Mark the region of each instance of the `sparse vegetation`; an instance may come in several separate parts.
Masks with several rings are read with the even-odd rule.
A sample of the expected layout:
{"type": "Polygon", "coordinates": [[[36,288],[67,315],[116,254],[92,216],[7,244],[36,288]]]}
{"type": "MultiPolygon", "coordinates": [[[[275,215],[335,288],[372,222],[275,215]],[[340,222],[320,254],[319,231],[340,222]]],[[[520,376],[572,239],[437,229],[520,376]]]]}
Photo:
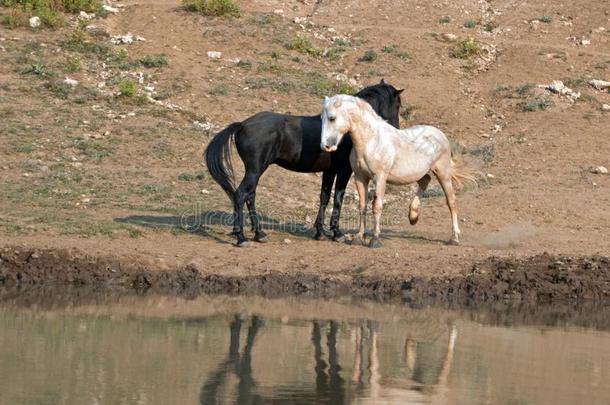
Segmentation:
{"type": "Polygon", "coordinates": [[[439,18],[439,23],[444,24],[450,23],[452,20],[450,16],[446,15],[439,18]]]}
{"type": "Polygon", "coordinates": [[[382,48],[382,52],[387,53],[393,53],[398,51],[398,46],[399,45],[391,43],[393,44],[388,44],[386,45],[382,48]]]}
{"type": "Polygon", "coordinates": [[[553,105],[553,103],[550,99],[546,98],[537,98],[535,99],[530,101],[523,104],[523,111],[528,112],[532,112],[542,110],[544,110],[553,105]]]}
{"type": "Polygon", "coordinates": [[[323,55],[323,50],[317,48],[313,45],[309,39],[303,36],[300,36],[289,42],[285,44],[285,48],[289,50],[295,50],[301,53],[311,55],[309,56],[319,57],[323,55]]]}
{"type": "Polygon", "coordinates": [[[213,87],[209,90],[209,94],[211,95],[218,96],[227,96],[229,93],[229,89],[227,85],[225,84],[220,84],[213,87]]]}
{"type": "Polygon", "coordinates": [[[471,57],[479,55],[481,52],[481,48],[479,43],[476,39],[472,38],[468,38],[459,41],[452,47],[449,53],[451,57],[461,59],[467,59],[471,57]]]}
{"type": "Polygon", "coordinates": [[[74,140],[74,146],[83,154],[88,157],[97,160],[99,160],[112,154],[113,150],[110,146],[99,141],[91,140],[79,139],[74,140]]]}
{"type": "Polygon", "coordinates": [[[199,172],[184,172],[179,174],[178,179],[181,181],[189,182],[196,181],[200,181],[205,179],[206,177],[205,172],[201,171],[199,172]]]}
{"type": "Polygon", "coordinates": [[[162,53],[162,54],[147,55],[140,59],[139,60],[140,64],[145,67],[150,68],[159,68],[168,66],[168,63],[166,55],[162,53]]]}
{"type": "Polygon", "coordinates": [[[128,79],[123,79],[118,83],[119,95],[125,97],[131,97],[135,96],[136,92],[136,86],[134,82],[132,80],[128,79]]]}
{"type": "Polygon", "coordinates": [[[483,25],[483,29],[487,32],[492,32],[496,29],[497,29],[499,25],[497,22],[493,21],[488,21],[483,25]]]}
{"type": "Polygon", "coordinates": [[[540,17],[539,16],[538,20],[544,23],[549,24],[552,22],[552,17],[548,15],[544,15],[540,17]]]}
{"type": "Polygon", "coordinates": [[[236,66],[244,69],[248,69],[248,70],[252,68],[252,63],[250,60],[244,59],[246,60],[239,60],[236,64],[236,66]]]}
{"type": "Polygon", "coordinates": [[[77,13],[81,11],[92,12],[98,10],[101,6],[100,0],[0,0],[0,6],[11,8],[9,14],[2,16],[0,20],[1,24],[9,28],[13,28],[25,26],[29,26],[29,18],[33,16],[39,17],[42,26],[52,28],[56,28],[64,25],[65,21],[62,13],[77,13]]]}
{"type": "Polygon", "coordinates": [[[371,62],[375,61],[378,57],[377,53],[373,50],[367,50],[358,60],[362,62],[371,62]]]}
{"type": "Polygon", "coordinates": [[[234,1],[230,0],[182,0],[183,8],[187,11],[200,13],[207,16],[224,17],[240,17],[240,8],[234,1]]]}
{"type": "Polygon", "coordinates": [[[515,90],[518,95],[520,96],[524,96],[530,92],[535,86],[535,85],[530,83],[527,83],[517,86],[516,90],[515,90]]]}
{"type": "Polygon", "coordinates": [[[466,20],[464,23],[464,27],[467,28],[471,29],[476,27],[477,25],[477,21],[473,20],[466,20]]]}

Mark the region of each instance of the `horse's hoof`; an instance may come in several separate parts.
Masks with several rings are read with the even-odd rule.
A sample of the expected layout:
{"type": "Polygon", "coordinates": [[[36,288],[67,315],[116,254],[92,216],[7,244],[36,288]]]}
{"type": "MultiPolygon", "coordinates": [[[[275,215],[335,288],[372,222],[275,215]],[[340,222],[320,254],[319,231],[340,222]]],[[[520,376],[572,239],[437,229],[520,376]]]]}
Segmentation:
{"type": "Polygon", "coordinates": [[[260,235],[255,235],[254,240],[255,241],[261,243],[267,243],[269,240],[268,236],[264,234],[260,235]]]}
{"type": "Polygon", "coordinates": [[[314,236],[314,239],[318,241],[323,241],[327,239],[326,235],[322,232],[318,231],[314,236]]]}
{"type": "Polygon", "coordinates": [[[351,242],[351,245],[366,245],[365,241],[364,240],[360,235],[356,234],[353,238],[351,242]]]}
{"type": "Polygon", "coordinates": [[[447,241],[447,245],[453,246],[457,246],[459,245],[459,241],[454,239],[449,239],[451,240],[447,241]]]}
{"type": "Polygon", "coordinates": [[[237,241],[235,246],[238,247],[247,247],[249,246],[249,242],[246,240],[242,240],[244,241],[237,241]]]}
{"type": "Polygon", "coordinates": [[[379,237],[373,237],[369,243],[368,247],[369,246],[371,248],[379,248],[383,245],[379,237]]]}
{"type": "Polygon", "coordinates": [[[419,214],[411,216],[413,215],[409,214],[409,221],[411,225],[416,225],[419,219],[419,214]]]}
{"type": "Polygon", "coordinates": [[[346,236],[342,233],[338,233],[333,236],[333,241],[341,243],[344,243],[346,240],[346,236]]]}

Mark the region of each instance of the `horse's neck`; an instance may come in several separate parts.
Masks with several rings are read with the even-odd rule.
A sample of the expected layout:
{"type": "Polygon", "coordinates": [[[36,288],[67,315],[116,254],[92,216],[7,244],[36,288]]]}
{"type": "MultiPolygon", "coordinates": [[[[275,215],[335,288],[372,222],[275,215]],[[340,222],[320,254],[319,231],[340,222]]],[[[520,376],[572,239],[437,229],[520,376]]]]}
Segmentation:
{"type": "Polygon", "coordinates": [[[375,139],[379,136],[381,131],[385,129],[384,125],[392,127],[382,119],[376,116],[372,111],[364,110],[364,112],[359,115],[355,121],[356,125],[350,131],[354,147],[361,150],[370,141],[375,139]]]}

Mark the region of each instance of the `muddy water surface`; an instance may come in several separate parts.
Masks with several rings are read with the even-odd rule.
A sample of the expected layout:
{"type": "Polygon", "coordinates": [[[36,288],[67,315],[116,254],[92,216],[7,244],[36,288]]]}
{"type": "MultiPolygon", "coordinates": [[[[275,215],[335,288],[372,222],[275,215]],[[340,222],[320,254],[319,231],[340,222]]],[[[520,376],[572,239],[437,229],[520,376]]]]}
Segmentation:
{"type": "Polygon", "coordinates": [[[352,403],[381,404],[429,403],[468,404],[610,404],[610,334],[603,320],[607,307],[581,311],[577,309],[532,316],[505,308],[492,311],[450,310],[431,307],[412,309],[405,306],[341,300],[239,298],[218,296],[188,299],[146,296],[101,299],[91,302],[40,300],[4,300],[0,305],[0,404],[304,404],[315,403],[338,404],[352,403]]]}

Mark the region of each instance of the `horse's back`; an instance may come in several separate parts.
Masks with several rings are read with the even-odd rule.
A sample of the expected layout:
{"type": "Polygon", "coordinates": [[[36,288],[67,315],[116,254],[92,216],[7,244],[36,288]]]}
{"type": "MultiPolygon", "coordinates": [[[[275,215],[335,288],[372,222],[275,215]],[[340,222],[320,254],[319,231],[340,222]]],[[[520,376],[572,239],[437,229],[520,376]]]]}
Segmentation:
{"type": "Polygon", "coordinates": [[[264,158],[266,165],[274,163],[290,170],[302,172],[314,172],[326,170],[330,164],[330,158],[320,150],[321,128],[321,116],[300,116],[269,112],[260,112],[242,121],[242,128],[236,137],[236,146],[243,159],[258,157],[264,158]]]}

